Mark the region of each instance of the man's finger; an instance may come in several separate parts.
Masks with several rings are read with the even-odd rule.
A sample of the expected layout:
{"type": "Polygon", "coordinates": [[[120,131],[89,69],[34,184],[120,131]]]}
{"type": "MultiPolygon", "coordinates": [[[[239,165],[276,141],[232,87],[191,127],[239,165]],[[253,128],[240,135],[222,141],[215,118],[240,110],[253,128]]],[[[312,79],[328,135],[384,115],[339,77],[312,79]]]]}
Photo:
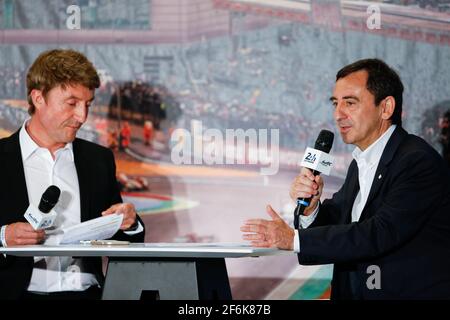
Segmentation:
{"type": "Polygon", "coordinates": [[[252,232],[259,233],[266,232],[267,228],[266,226],[262,225],[245,225],[240,228],[240,230],[243,232],[252,232]]]}
{"type": "Polygon", "coordinates": [[[122,204],[116,204],[112,206],[106,210],[102,212],[102,215],[106,215],[110,214],[115,213],[119,210],[122,204]]]}
{"type": "Polygon", "coordinates": [[[265,225],[270,221],[263,219],[249,219],[245,221],[245,224],[248,225],[265,225]]]}
{"type": "Polygon", "coordinates": [[[297,195],[297,197],[303,198],[304,197],[310,197],[316,194],[317,194],[318,190],[313,190],[315,189],[304,187],[305,186],[297,188],[294,191],[294,196],[297,195]]]}
{"type": "Polygon", "coordinates": [[[270,205],[267,205],[266,208],[267,213],[270,215],[273,220],[281,220],[280,216],[276,213],[270,205]]]}
{"type": "Polygon", "coordinates": [[[245,240],[255,240],[264,241],[266,240],[264,234],[245,234],[241,237],[245,240]]]}
{"type": "Polygon", "coordinates": [[[122,223],[120,227],[121,230],[126,230],[130,228],[134,223],[134,222],[129,221],[126,221],[122,222],[122,223]]]}
{"type": "Polygon", "coordinates": [[[307,177],[308,179],[313,180],[314,180],[315,176],[313,175],[311,170],[307,168],[302,168],[305,169],[301,171],[303,175],[307,177]]]}
{"type": "Polygon", "coordinates": [[[39,230],[35,230],[30,226],[31,229],[27,228],[18,228],[15,230],[15,234],[19,237],[29,238],[44,237],[45,235],[45,231],[41,229],[39,230]]]}
{"type": "Polygon", "coordinates": [[[32,224],[26,223],[18,223],[16,226],[15,224],[16,230],[20,231],[29,232],[36,232],[36,230],[30,225],[32,224]]]}
{"type": "Polygon", "coordinates": [[[102,215],[107,215],[111,214],[115,212],[115,209],[111,208],[108,209],[102,212],[102,215]]]}
{"type": "Polygon", "coordinates": [[[298,181],[295,185],[298,186],[303,186],[301,185],[306,186],[312,188],[313,188],[316,183],[315,183],[313,178],[312,180],[307,178],[303,178],[303,179],[298,181]]]}
{"type": "Polygon", "coordinates": [[[267,247],[265,248],[271,247],[271,246],[270,242],[266,241],[252,241],[251,244],[251,246],[256,247],[267,247]]]}
{"type": "Polygon", "coordinates": [[[35,233],[44,235],[45,233],[46,232],[42,229],[36,229],[38,230],[33,229],[30,225],[30,228],[18,228],[17,231],[27,233],[35,233]]]}
{"type": "Polygon", "coordinates": [[[34,232],[18,232],[16,238],[24,239],[41,240],[45,238],[45,234],[34,232]]]}
{"type": "Polygon", "coordinates": [[[114,213],[117,211],[124,211],[119,209],[122,207],[127,207],[122,203],[117,203],[115,204],[114,204],[110,207],[104,211],[103,210],[102,215],[114,213]]]}
{"type": "Polygon", "coordinates": [[[40,242],[35,239],[18,239],[17,241],[17,245],[33,245],[39,243],[37,242],[40,242]]]}
{"type": "Polygon", "coordinates": [[[40,233],[36,232],[20,232],[16,235],[18,235],[18,237],[24,238],[33,239],[41,237],[44,237],[45,234],[40,233]]]}

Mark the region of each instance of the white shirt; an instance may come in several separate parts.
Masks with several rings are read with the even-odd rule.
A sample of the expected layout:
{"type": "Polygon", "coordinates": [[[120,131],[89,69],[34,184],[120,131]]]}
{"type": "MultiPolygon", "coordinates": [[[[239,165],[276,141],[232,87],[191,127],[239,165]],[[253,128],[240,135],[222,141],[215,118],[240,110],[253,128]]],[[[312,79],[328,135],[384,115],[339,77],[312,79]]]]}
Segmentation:
{"type": "MultiPolygon", "coordinates": [[[[375,175],[377,168],[383,152],[390,138],[396,127],[396,125],[391,125],[386,132],[382,135],[366,149],[363,151],[357,146],[352,153],[352,155],[356,162],[358,167],[358,179],[360,188],[353,204],[352,211],[352,222],[358,222],[367,201],[368,197],[375,175]]],[[[315,211],[310,216],[301,216],[300,218],[301,228],[307,228],[315,219],[319,210],[319,206],[317,206],[315,211]]],[[[300,246],[298,234],[298,230],[295,230],[294,247],[295,252],[300,252],[300,246]]]]}
{"type": "MultiPolygon", "coordinates": [[[[77,172],[75,166],[72,142],[56,151],[54,161],[49,150],[38,146],[29,135],[25,128],[27,121],[25,121],[19,133],[19,138],[29,202],[37,207],[44,192],[51,184],[59,187],[61,191],[60,199],[54,209],[57,215],[54,226],[58,228],[71,226],[81,223],[80,197],[77,172]]],[[[99,283],[93,274],[82,272],[83,267],[80,259],[74,259],[70,257],[35,257],[35,262],[30,283],[28,287],[28,291],[38,292],[81,291],[99,283]]],[[[45,242],[52,241],[51,236],[45,242]]]]}

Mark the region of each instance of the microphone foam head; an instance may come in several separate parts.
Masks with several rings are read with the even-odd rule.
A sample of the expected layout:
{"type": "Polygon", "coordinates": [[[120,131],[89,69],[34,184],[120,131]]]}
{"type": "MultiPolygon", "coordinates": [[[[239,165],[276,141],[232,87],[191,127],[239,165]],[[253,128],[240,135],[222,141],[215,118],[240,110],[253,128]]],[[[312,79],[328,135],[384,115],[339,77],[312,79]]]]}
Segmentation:
{"type": "Polygon", "coordinates": [[[334,133],[330,131],[326,130],[322,130],[319,134],[319,135],[316,141],[315,146],[314,148],[323,152],[328,153],[329,153],[332,147],[334,139],[334,133]]]}
{"type": "Polygon", "coordinates": [[[50,212],[56,204],[58,202],[61,192],[61,191],[57,186],[51,185],[53,186],[48,187],[41,197],[41,200],[38,207],[41,212],[46,213],[50,212]]]}

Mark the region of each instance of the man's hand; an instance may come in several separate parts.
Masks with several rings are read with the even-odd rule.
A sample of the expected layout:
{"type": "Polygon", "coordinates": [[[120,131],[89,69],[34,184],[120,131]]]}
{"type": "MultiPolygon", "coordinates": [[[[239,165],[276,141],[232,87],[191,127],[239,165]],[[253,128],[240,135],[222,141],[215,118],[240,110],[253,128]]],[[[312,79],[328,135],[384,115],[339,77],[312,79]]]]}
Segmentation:
{"type": "Polygon", "coordinates": [[[41,243],[45,240],[45,231],[42,229],[38,230],[34,230],[32,226],[28,223],[20,222],[7,225],[5,231],[5,238],[7,246],[29,245],[33,245],[41,243]]]}
{"type": "Polygon", "coordinates": [[[295,233],[283,219],[274,211],[269,204],[266,208],[267,212],[271,217],[272,221],[261,219],[251,219],[246,221],[244,225],[239,229],[243,232],[252,232],[252,234],[243,234],[243,240],[251,240],[251,245],[255,247],[275,247],[282,249],[293,250],[294,246],[294,239],[295,233]]]}
{"type": "Polygon", "coordinates": [[[108,215],[116,213],[124,215],[122,223],[120,227],[121,230],[126,230],[130,228],[136,221],[136,216],[137,216],[134,205],[130,203],[119,203],[112,206],[108,209],[102,212],[102,216],[108,215]]]}
{"type": "Polygon", "coordinates": [[[291,198],[296,202],[298,198],[308,198],[312,197],[310,204],[304,211],[303,215],[307,216],[313,213],[321,197],[324,183],[322,178],[320,175],[316,176],[313,175],[311,170],[307,168],[302,168],[299,175],[295,178],[291,186],[290,193],[291,198]]]}

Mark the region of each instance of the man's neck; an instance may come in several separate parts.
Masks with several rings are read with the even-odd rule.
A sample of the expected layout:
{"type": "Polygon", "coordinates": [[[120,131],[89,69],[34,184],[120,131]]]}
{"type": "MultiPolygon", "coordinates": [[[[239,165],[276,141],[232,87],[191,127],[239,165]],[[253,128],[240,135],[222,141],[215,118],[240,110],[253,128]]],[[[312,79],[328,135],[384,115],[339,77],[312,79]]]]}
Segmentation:
{"type": "Polygon", "coordinates": [[[25,125],[25,129],[31,138],[39,147],[44,148],[49,150],[51,154],[53,159],[55,159],[55,152],[59,149],[64,147],[66,145],[63,143],[59,143],[53,142],[51,138],[50,138],[41,124],[35,117],[32,117],[29,122],[25,125]]]}
{"type": "Polygon", "coordinates": [[[364,151],[376,142],[382,136],[386,133],[391,126],[392,124],[389,122],[385,122],[381,124],[376,133],[375,135],[374,133],[370,140],[366,141],[368,140],[365,141],[361,144],[356,144],[357,147],[362,151],[364,151]]]}

